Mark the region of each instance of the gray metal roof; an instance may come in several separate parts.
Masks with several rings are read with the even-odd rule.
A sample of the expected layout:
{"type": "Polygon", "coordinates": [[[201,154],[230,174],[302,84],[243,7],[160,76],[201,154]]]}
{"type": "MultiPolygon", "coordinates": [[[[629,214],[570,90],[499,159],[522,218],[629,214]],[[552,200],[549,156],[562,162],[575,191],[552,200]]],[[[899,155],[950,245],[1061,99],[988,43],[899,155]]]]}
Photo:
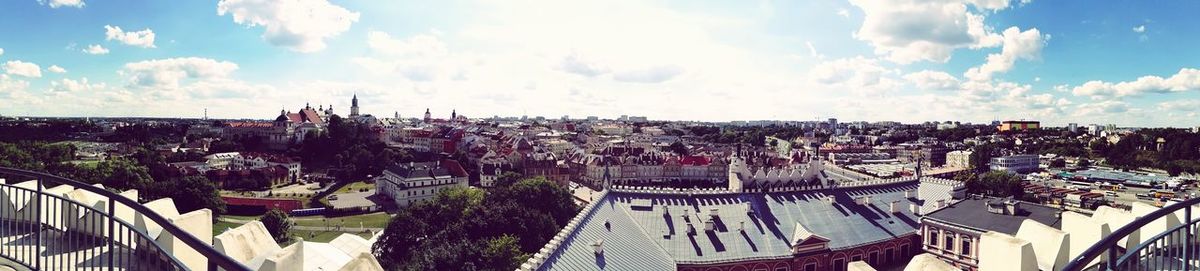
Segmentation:
{"type": "Polygon", "coordinates": [[[989,200],[997,203],[1003,199],[967,199],[951,205],[946,208],[928,214],[925,218],[955,224],[985,231],[993,231],[1005,233],[1011,235],[1015,235],[1024,219],[1030,219],[1057,229],[1061,227],[1061,218],[1056,214],[1060,211],[1056,208],[1025,202],[1020,203],[1021,212],[1016,215],[1007,215],[988,212],[986,204],[989,200]]]}
{"type": "Polygon", "coordinates": [[[833,249],[848,248],[888,240],[915,232],[920,218],[910,212],[908,203],[913,202],[928,211],[940,199],[949,201],[953,188],[943,184],[920,182],[914,180],[877,186],[798,192],[739,194],[709,194],[697,195],[610,191],[593,204],[600,204],[584,215],[583,223],[547,259],[539,270],[655,270],[674,269],[676,264],[690,264],[743,261],[747,260],[792,257],[791,239],[799,223],[812,233],[829,239],[828,248],[833,249]],[[603,261],[595,254],[591,244],[600,238],[604,240],[603,261]],[[865,206],[855,203],[855,197],[871,196],[870,204],[865,206]],[[889,203],[899,201],[900,211],[894,214],[889,211],[889,203]],[[917,199],[905,198],[907,190],[918,190],[917,199]],[[714,231],[705,231],[705,222],[713,219],[714,231]],[[689,222],[695,227],[695,235],[687,234],[689,222]],[[714,220],[710,213],[715,208],[718,214],[714,220]],[[825,201],[826,196],[832,196],[835,203],[825,201]],[[650,209],[644,206],[647,200],[652,202],[650,209]],[[738,230],[743,222],[745,231],[738,230]],[[748,206],[754,214],[747,212],[748,206]]]}

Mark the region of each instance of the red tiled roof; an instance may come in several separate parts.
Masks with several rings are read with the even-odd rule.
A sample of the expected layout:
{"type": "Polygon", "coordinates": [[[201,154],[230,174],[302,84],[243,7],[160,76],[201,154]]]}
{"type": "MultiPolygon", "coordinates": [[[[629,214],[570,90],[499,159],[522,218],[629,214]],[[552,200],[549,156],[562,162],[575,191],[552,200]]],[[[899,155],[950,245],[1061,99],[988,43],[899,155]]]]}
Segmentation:
{"type": "Polygon", "coordinates": [[[236,128],[260,128],[271,127],[274,125],[268,122],[227,122],[225,126],[236,128]]]}

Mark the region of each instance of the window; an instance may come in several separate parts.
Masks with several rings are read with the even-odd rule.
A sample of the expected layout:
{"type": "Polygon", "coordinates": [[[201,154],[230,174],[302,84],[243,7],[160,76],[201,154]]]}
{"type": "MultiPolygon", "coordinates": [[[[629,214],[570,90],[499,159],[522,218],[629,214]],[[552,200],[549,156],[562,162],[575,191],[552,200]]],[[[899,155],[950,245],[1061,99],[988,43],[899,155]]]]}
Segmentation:
{"type": "Polygon", "coordinates": [[[931,229],[929,236],[929,245],[932,246],[937,247],[938,245],[938,234],[936,231],[932,231],[931,229]]]}
{"type": "Polygon", "coordinates": [[[788,270],[787,266],[779,266],[781,267],[776,267],[775,271],[788,271],[788,270]]]}
{"type": "Polygon", "coordinates": [[[894,250],[890,248],[889,248],[885,250],[884,263],[890,263],[896,259],[894,256],[894,250]]]}
{"type": "Polygon", "coordinates": [[[907,257],[909,248],[908,244],[903,244],[900,246],[899,253],[900,257],[902,258],[907,257]]]}
{"type": "Polygon", "coordinates": [[[879,265],[880,263],[878,260],[878,252],[870,252],[868,255],[868,260],[867,262],[872,265],[879,265]]]}
{"type": "Polygon", "coordinates": [[[804,271],[816,271],[817,265],[816,263],[810,263],[806,265],[805,264],[804,271]]]}
{"type": "Polygon", "coordinates": [[[862,260],[862,256],[860,255],[855,255],[851,257],[851,262],[861,261],[862,260]]]}
{"type": "Polygon", "coordinates": [[[847,266],[845,259],[841,258],[837,258],[839,259],[834,259],[833,264],[833,270],[838,271],[845,271],[847,266]]]}
{"type": "Polygon", "coordinates": [[[945,237],[944,249],[949,251],[953,251],[954,249],[954,239],[953,234],[947,234],[945,237]]]}
{"type": "Polygon", "coordinates": [[[960,248],[960,254],[964,256],[970,256],[971,254],[971,241],[969,238],[965,238],[962,240],[962,244],[960,248]]]}

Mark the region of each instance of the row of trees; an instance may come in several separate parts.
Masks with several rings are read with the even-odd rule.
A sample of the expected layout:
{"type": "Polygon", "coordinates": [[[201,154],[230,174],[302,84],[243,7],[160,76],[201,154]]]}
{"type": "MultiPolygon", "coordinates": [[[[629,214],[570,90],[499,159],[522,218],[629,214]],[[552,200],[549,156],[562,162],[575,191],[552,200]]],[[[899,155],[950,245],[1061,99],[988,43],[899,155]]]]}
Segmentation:
{"type": "Polygon", "coordinates": [[[530,255],[538,250],[579,211],[569,191],[542,177],[531,178],[513,182],[515,175],[506,174],[495,188],[487,191],[471,188],[455,188],[443,190],[429,201],[401,209],[391,221],[373,248],[374,254],[387,270],[448,270],[452,269],[481,270],[514,270],[530,255]]]}
{"type": "Polygon", "coordinates": [[[1133,169],[1147,167],[1163,169],[1173,176],[1183,173],[1200,173],[1200,134],[1192,133],[1185,130],[1166,128],[1159,129],[1147,129],[1121,138],[1116,144],[1110,144],[1102,139],[1092,144],[1093,150],[1103,154],[1106,164],[1115,167],[1125,169],[1133,169]],[[1164,139],[1160,150],[1159,138],[1164,139]]]}
{"type": "Polygon", "coordinates": [[[326,133],[311,133],[305,137],[299,148],[292,151],[301,158],[306,167],[313,168],[331,167],[339,170],[333,173],[339,180],[360,180],[365,178],[369,175],[377,175],[388,166],[400,162],[408,161],[412,159],[408,153],[388,148],[385,143],[378,140],[378,132],[371,129],[369,125],[347,120],[335,115],[330,117],[326,133]]]}
{"type": "MultiPolygon", "coordinates": [[[[225,212],[225,204],[220,198],[216,187],[203,176],[189,176],[185,177],[168,174],[152,174],[150,168],[131,158],[114,158],[90,164],[75,164],[70,162],[74,156],[75,148],[68,144],[50,144],[42,142],[0,143],[0,167],[8,167],[43,172],[87,183],[104,185],[108,189],[119,191],[138,189],[142,200],[155,200],[161,198],[172,198],[181,212],[188,212],[206,207],[217,213],[225,212]]],[[[146,155],[158,155],[153,152],[138,151],[146,155]]],[[[161,157],[142,159],[161,160],[161,157]]]]}

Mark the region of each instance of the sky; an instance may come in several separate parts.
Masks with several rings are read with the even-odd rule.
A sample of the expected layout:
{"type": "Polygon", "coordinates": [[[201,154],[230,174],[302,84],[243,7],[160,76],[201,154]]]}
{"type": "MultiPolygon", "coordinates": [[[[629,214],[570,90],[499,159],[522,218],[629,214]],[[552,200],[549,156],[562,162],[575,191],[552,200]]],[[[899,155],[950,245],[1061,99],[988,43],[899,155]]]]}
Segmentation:
{"type": "Polygon", "coordinates": [[[964,0],[655,1],[651,0],[562,1],[492,0],[401,1],[255,0],[184,1],[0,0],[0,116],[187,117],[235,118],[273,119],[282,110],[332,106],[337,113],[348,114],[351,97],[357,94],[362,112],[382,116],[420,117],[428,108],[436,117],[447,117],[452,110],[469,117],[513,116],[584,117],[644,116],[656,120],[816,120],[834,117],[846,121],[946,121],[1039,120],[1050,126],[1070,123],[1189,127],[1200,126],[1200,15],[1200,1],[964,0]]]}

